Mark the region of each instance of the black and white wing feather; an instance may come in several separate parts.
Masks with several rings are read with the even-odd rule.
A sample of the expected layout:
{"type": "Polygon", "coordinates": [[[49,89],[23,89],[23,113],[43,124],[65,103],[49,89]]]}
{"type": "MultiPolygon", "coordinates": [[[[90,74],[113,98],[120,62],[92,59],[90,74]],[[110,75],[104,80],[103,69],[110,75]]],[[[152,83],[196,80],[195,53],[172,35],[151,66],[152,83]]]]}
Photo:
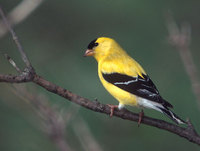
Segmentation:
{"type": "Polygon", "coordinates": [[[173,107],[173,106],[162,98],[159,93],[156,87],[151,80],[148,75],[142,74],[142,77],[138,75],[137,77],[132,77],[127,75],[116,73],[109,73],[111,74],[103,73],[102,71],[102,75],[105,80],[110,83],[126,91],[142,98],[161,104],[165,107],[173,107]]]}

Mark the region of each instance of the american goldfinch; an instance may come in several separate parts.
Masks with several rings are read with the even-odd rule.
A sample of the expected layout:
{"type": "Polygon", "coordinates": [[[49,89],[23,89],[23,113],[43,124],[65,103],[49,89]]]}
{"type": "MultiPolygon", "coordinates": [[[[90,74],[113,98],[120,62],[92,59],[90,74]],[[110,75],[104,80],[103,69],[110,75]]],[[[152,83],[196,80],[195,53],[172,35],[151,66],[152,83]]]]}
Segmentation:
{"type": "MultiPolygon", "coordinates": [[[[111,108],[111,117],[115,108],[122,109],[125,105],[142,107],[153,109],[163,113],[166,115],[178,124],[186,123],[175,114],[168,109],[173,107],[172,105],[161,97],[156,87],[151,80],[142,67],[121,48],[116,41],[110,38],[104,37],[100,37],[90,42],[84,56],[93,56],[97,60],[98,64],[98,75],[103,85],[106,89],[113,97],[119,101],[119,105],[109,105],[111,108]]],[[[140,124],[141,120],[142,120],[143,110],[142,111],[139,115],[140,115],[138,123],[140,124]]]]}

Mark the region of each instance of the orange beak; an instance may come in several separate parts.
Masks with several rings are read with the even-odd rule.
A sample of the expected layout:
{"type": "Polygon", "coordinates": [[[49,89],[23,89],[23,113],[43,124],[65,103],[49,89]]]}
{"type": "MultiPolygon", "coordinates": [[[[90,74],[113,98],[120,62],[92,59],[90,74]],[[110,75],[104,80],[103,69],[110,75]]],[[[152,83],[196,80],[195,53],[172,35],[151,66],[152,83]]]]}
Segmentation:
{"type": "Polygon", "coordinates": [[[94,50],[90,49],[87,49],[84,55],[84,57],[91,56],[95,55],[94,54],[94,50]]]}

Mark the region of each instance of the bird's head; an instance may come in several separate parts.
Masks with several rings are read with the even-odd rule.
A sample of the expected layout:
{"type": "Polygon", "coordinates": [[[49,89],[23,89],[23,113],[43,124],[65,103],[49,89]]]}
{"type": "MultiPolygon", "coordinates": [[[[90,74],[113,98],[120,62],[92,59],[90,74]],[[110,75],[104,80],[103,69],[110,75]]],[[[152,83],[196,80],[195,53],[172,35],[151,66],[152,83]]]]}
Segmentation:
{"type": "Polygon", "coordinates": [[[114,52],[117,51],[120,47],[113,39],[105,37],[101,37],[99,38],[98,38],[94,40],[89,43],[88,48],[85,53],[84,56],[92,56],[98,61],[104,58],[104,57],[108,56],[112,53],[116,53],[114,52]]]}

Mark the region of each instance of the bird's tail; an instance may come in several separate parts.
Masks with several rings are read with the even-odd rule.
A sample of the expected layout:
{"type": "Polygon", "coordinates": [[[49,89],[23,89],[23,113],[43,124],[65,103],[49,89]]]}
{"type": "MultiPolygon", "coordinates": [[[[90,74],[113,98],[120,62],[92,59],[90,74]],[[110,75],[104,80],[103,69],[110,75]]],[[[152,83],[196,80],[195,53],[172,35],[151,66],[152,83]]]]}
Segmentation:
{"type": "Polygon", "coordinates": [[[174,113],[171,111],[166,107],[163,108],[159,107],[159,108],[161,111],[162,112],[175,122],[178,124],[186,124],[186,122],[180,118],[174,113]]]}

